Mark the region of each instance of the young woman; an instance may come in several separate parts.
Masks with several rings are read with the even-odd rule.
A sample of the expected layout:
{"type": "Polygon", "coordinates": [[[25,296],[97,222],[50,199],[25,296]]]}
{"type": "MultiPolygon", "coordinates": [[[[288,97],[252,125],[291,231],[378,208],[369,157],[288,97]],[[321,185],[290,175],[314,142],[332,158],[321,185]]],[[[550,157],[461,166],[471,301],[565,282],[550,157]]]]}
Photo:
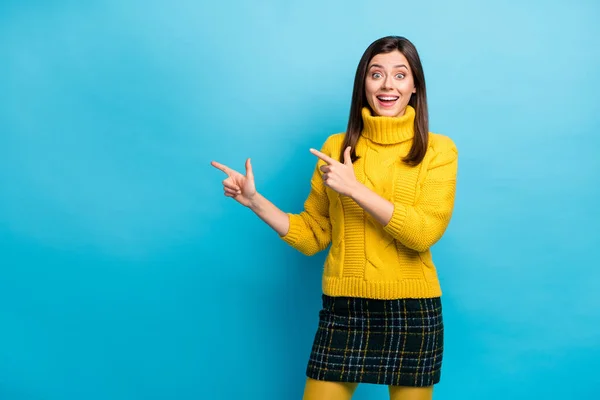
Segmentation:
{"type": "Polygon", "coordinates": [[[300,214],[286,214],[257,192],[250,160],[246,160],[246,175],[215,162],[211,164],[229,175],[223,182],[225,195],[248,207],[277,232],[287,243],[307,255],[312,255],[332,244],[325,263],[323,277],[323,307],[308,364],[304,399],[350,399],[359,382],[388,385],[391,400],[432,399],[433,385],[439,382],[443,350],[443,331],[441,291],[430,249],[442,236],[450,220],[454,203],[457,169],[457,148],[449,137],[429,132],[425,79],[419,55],[413,44],[404,37],[382,37],[367,48],[359,63],[354,84],[347,132],[330,136],[320,150],[310,149],[317,160],[309,195],[300,214]]]}

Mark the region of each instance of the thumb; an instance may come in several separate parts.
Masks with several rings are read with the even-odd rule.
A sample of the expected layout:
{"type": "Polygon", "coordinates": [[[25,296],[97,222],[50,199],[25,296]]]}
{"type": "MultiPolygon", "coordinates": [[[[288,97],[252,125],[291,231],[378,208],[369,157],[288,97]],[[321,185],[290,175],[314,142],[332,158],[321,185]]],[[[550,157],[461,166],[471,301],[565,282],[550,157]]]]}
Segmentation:
{"type": "Polygon", "coordinates": [[[351,156],[351,147],[349,146],[345,149],[344,154],[344,164],[351,166],[352,165],[351,156]]]}
{"type": "Polygon", "coordinates": [[[246,161],[246,177],[249,179],[254,180],[253,169],[252,170],[251,160],[249,157],[246,161]]]}

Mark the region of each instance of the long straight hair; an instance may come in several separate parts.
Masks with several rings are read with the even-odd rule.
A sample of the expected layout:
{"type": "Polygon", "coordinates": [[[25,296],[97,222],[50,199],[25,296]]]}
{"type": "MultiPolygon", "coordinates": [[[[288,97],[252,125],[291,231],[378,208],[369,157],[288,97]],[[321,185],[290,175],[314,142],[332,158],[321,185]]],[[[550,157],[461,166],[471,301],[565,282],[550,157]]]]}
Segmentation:
{"type": "Polygon", "coordinates": [[[358,65],[355,77],[348,124],[341,150],[340,161],[343,161],[343,151],[351,145],[351,157],[353,162],[358,158],[356,154],[356,145],[363,129],[362,108],[366,107],[370,108],[366,98],[365,85],[369,64],[373,57],[382,53],[388,53],[398,50],[406,57],[413,75],[416,92],[412,94],[408,104],[415,109],[414,136],[411,149],[403,161],[410,165],[418,165],[423,159],[427,150],[429,137],[428,112],[425,78],[419,55],[415,47],[408,39],[398,36],[388,36],[379,39],[372,43],[365,51],[358,65]]]}

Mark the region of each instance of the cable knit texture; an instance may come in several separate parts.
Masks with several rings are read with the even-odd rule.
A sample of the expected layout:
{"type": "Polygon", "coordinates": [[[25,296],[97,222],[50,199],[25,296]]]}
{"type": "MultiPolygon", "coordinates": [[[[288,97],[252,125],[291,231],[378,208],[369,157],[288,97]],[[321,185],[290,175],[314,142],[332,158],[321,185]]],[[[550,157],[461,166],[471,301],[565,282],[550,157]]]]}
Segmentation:
{"type": "MultiPolygon", "coordinates": [[[[325,264],[323,276],[323,292],[330,296],[343,296],[379,299],[424,298],[441,296],[441,291],[430,249],[442,236],[450,221],[454,204],[457,170],[457,149],[452,140],[444,135],[430,133],[428,149],[424,160],[417,166],[408,166],[402,160],[409,152],[414,134],[415,110],[408,105],[405,114],[396,118],[373,116],[367,108],[362,110],[364,128],[356,148],[359,158],[354,164],[354,170],[358,181],[394,204],[393,214],[388,224],[383,226],[351,199],[324,186],[320,169],[324,162],[318,161],[311,180],[311,190],[300,214],[289,214],[290,228],[283,240],[306,255],[313,255],[331,245],[325,264]]],[[[322,146],[322,152],[337,160],[340,156],[344,133],[331,135],[322,146]]]]}

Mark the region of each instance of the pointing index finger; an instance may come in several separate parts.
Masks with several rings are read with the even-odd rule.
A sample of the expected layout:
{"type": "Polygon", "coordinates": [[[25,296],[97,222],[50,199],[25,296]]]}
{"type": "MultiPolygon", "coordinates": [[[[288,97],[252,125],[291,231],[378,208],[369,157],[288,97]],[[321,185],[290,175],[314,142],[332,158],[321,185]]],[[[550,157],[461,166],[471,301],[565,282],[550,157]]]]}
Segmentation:
{"type": "Polygon", "coordinates": [[[215,161],[212,161],[211,164],[214,167],[229,175],[231,174],[232,170],[228,167],[215,161]]]}
{"type": "Polygon", "coordinates": [[[320,159],[324,161],[328,164],[330,165],[335,163],[338,162],[325,154],[315,149],[312,149],[311,147],[310,151],[312,154],[316,156],[320,159]]]}

